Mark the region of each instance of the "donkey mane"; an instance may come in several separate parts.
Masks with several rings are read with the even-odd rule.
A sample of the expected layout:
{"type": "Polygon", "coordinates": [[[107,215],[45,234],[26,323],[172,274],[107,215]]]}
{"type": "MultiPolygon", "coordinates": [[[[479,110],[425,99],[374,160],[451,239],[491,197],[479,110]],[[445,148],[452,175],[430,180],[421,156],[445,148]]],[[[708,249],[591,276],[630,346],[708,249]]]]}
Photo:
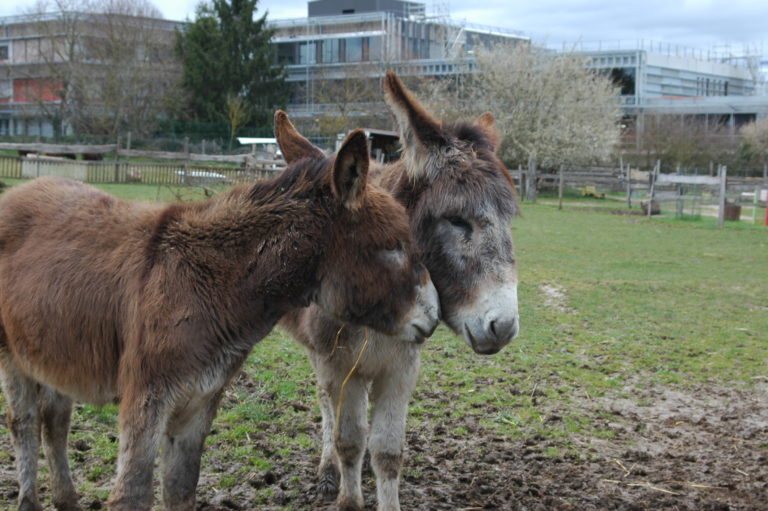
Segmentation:
{"type": "Polygon", "coordinates": [[[478,172],[493,173],[492,166],[499,170],[508,183],[513,192],[511,205],[513,216],[518,216],[520,212],[519,207],[519,203],[516,191],[516,187],[509,171],[496,154],[493,143],[484,130],[475,123],[464,121],[450,122],[443,123],[443,129],[455,135],[457,139],[469,144],[474,151],[479,155],[479,160],[485,164],[479,166],[477,161],[474,168],[478,172]]]}
{"type": "Polygon", "coordinates": [[[493,145],[486,133],[479,127],[473,123],[465,121],[459,121],[455,122],[446,122],[441,126],[447,131],[454,134],[460,140],[471,143],[477,149],[484,149],[489,151],[493,151],[493,145]]]}
{"type": "Polygon", "coordinates": [[[373,165],[373,174],[374,180],[390,191],[397,200],[406,207],[412,220],[421,217],[417,204],[422,194],[430,189],[434,195],[429,202],[431,211],[439,210],[443,211],[481,209],[485,202],[491,200],[496,202],[498,210],[511,217],[520,215],[519,202],[514,182],[509,171],[495,153],[493,143],[483,129],[475,123],[467,121],[444,122],[440,129],[453,140],[453,145],[459,148],[458,160],[460,164],[442,166],[439,174],[428,180],[412,178],[407,168],[408,163],[402,159],[385,165],[373,165]],[[508,185],[509,192],[488,186],[486,180],[492,180],[500,175],[508,185]],[[476,156],[470,164],[461,164],[460,160],[470,153],[476,156]],[[441,177],[445,173],[451,174],[448,178],[441,177]]]}
{"type": "Polygon", "coordinates": [[[331,213],[331,195],[329,175],[326,171],[327,161],[307,158],[297,161],[274,178],[253,184],[236,187],[220,194],[206,202],[175,203],[167,206],[158,217],[145,250],[146,265],[143,277],[145,282],[165,247],[192,244],[195,238],[216,237],[220,246],[236,244],[244,247],[252,240],[280,232],[284,225],[302,221],[295,216],[302,210],[297,207],[302,201],[316,201],[316,218],[330,219],[331,213]],[[195,228],[194,218],[202,216],[212,217],[221,214],[220,229],[214,232],[207,228],[202,232],[195,228]],[[231,220],[241,215],[246,216],[248,221],[235,223],[231,220]]]}
{"type": "Polygon", "coordinates": [[[330,185],[329,174],[324,172],[327,162],[321,160],[309,158],[304,158],[296,161],[274,178],[252,184],[247,196],[256,203],[272,200],[273,197],[286,197],[298,199],[317,197],[321,192],[328,192],[330,185]]]}

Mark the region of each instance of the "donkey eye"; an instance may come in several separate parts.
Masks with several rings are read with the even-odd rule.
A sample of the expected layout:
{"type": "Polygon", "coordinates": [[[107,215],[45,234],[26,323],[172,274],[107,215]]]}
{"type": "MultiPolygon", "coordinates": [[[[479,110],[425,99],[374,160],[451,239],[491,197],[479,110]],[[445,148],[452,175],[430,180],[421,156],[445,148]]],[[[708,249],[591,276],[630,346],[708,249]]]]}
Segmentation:
{"type": "Polygon", "coordinates": [[[398,243],[392,248],[387,248],[381,252],[381,257],[385,260],[389,262],[397,265],[401,265],[405,259],[404,251],[402,243],[398,243]]]}
{"type": "Polygon", "coordinates": [[[471,233],[473,229],[471,224],[466,220],[460,217],[454,216],[450,216],[445,218],[452,226],[462,230],[467,233],[471,233]]]}

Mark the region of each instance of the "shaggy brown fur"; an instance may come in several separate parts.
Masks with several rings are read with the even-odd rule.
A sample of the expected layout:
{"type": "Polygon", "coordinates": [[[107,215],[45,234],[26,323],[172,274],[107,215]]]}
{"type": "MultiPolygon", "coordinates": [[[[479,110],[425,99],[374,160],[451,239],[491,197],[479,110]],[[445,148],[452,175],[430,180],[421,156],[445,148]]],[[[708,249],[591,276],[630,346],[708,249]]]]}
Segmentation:
{"type": "Polygon", "coordinates": [[[117,479],[109,501],[112,510],[150,510],[154,458],[162,444],[163,499],[166,509],[193,509],[202,449],[223,390],[253,347],[286,311],[313,302],[338,320],[394,333],[413,306],[421,274],[412,262],[416,258],[404,209],[377,187],[366,184],[369,157],[363,132],[354,132],[347,138],[336,157],[327,158],[297,133],[281,111],[276,116],[277,131],[291,139],[288,169],[276,179],[223,193],[208,202],[165,206],[124,202],[83,184],[56,178],[41,178],[7,192],[0,203],[0,369],[7,399],[20,483],[19,510],[40,510],[35,487],[41,422],[52,475],[53,500],[58,509],[79,509],[66,461],[66,439],[72,399],[98,403],[120,400],[120,448],[117,479]],[[407,255],[401,265],[383,264],[381,255],[396,246],[407,255]]]}

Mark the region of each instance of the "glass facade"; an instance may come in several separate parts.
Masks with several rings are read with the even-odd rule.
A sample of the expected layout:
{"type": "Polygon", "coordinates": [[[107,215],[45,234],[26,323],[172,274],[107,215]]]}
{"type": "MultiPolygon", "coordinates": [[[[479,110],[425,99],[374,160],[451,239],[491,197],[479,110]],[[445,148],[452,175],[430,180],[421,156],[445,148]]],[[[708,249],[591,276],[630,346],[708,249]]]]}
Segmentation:
{"type": "Polygon", "coordinates": [[[317,46],[315,42],[305,42],[299,44],[299,56],[298,63],[303,65],[308,64],[317,64],[317,46]]]}
{"type": "Polygon", "coordinates": [[[383,57],[383,42],[381,36],[372,36],[368,37],[347,37],[335,39],[326,39],[314,41],[288,42],[277,43],[277,60],[284,65],[303,65],[365,62],[378,61],[383,57]]]}

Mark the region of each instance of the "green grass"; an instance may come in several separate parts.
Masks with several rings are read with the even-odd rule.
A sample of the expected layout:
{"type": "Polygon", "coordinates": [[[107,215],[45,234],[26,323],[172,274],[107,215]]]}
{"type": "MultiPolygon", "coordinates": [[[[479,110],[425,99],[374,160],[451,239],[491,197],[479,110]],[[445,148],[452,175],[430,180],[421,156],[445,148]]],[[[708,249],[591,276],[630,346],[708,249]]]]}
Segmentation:
{"type": "MultiPolygon", "coordinates": [[[[609,214],[581,207],[566,207],[561,212],[552,204],[524,205],[522,217],[513,222],[520,283],[521,336],[501,353],[489,358],[476,357],[452,334],[441,327],[424,351],[422,377],[429,388],[458,389],[451,401],[454,415],[476,413],[478,404],[491,411],[481,418],[483,424],[509,436],[531,435],[562,436],[583,431],[597,438],[611,438],[613,433],[595,426],[579,409],[587,400],[621,391],[626,385],[639,381],[674,386],[709,384],[745,386],[765,375],[765,362],[768,358],[768,255],[768,228],[729,224],[722,230],[709,224],[609,214]],[[557,286],[566,296],[561,308],[549,306],[541,285],[557,286]],[[546,422],[546,402],[556,402],[566,420],[546,422]]],[[[431,405],[420,387],[411,424],[416,427],[439,403],[431,405]]]]}
{"type": "MultiPolygon", "coordinates": [[[[557,457],[569,452],[574,434],[611,441],[615,434],[607,424],[612,420],[589,408],[588,404],[603,397],[635,399],[638,406],[649,405],[627,388],[639,382],[679,388],[706,385],[748,387],[765,375],[768,355],[768,228],[730,222],[721,230],[708,220],[694,221],[613,215],[599,209],[569,206],[560,211],[552,203],[523,204],[523,214],[512,223],[518,266],[522,332],[517,340],[493,357],[475,356],[462,340],[441,326],[423,349],[421,379],[410,408],[409,429],[455,438],[472,434],[475,423],[509,439],[540,438],[557,443],[542,447],[544,456],[557,457]],[[555,286],[564,293],[564,301],[553,307],[541,286],[555,286]],[[434,429],[447,420],[452,421],[440,432],[434,429]]],[[[283,460],[319,456],[317,437],[319,415],[312,371],[303,349],[277,329],[253,350],[241,375],[226,394],[204,454],[203,472],[215,473],[221,465],[237,467],[235,472],[218,474],[217,488],[226,488],[259,478],[280,466],[283,460]]],[[[70,445],[81,439],[91,448],[83,452],[70,448],[73,467],[86,467],[80,490],[95,499],[104,493],[114,472],[116,423],[114,406],[101,408],[79,405],[76,412],[70,445]]],[[[104,188],[122,197],[154,200],[159,195],[157,186],[115,185],[104,188]]],[[[288,501],[303,486],[295,484],[285,491],[288,501]]],[[[7,428],[1,424],[0,439],[9,447],[7,428]]],[[[0,463],[7,465],[11,459],[0,450],[0,463]]],[[[266,500],[269,484],[258,493],[266,500]]],[[[6,410],[1,396],[0,409],[6,410]]]]}
{"type": "MultiPolygon", "coordinates": [[[[163,185],[144,184],[140,183],[124,184],[102,183],[92,183],[91,185],[121,199],[136,201],[154,201],[167,202],[177,200],[200,200],[205,198],[205,192],[203,188],[199,187],[186,187],[163,185]]],[[[0,180],[10,186],[14,186],[29,180],[21,179],[3,178],[0,180]]],[[[215,191],[226,189],[227,187],[223,185],[214,185],[206,188],[215,191]]]]}

